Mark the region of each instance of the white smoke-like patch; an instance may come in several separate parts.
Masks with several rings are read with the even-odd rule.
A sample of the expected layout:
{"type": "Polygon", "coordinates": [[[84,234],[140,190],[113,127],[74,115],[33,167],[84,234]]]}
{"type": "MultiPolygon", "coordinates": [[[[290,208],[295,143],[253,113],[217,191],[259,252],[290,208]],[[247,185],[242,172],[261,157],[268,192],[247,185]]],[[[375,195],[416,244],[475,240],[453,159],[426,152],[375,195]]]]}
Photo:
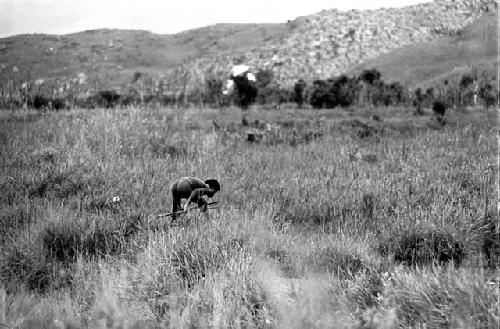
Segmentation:
{"type": "Polygon", "coordinates": [[[275,264],[267,261],[261,261],[256,264],[257,281],[261,289],[261,297],[269,305],[269,309],[265,309],[265,322],[273,328],[352,328],[356,323],[355,319],[348,316],[349,312],[346,308],[347,303],[341,293],[340,287],[333,284],[328,277],[314,276],[303,278],[284,278],[275,264]]]}

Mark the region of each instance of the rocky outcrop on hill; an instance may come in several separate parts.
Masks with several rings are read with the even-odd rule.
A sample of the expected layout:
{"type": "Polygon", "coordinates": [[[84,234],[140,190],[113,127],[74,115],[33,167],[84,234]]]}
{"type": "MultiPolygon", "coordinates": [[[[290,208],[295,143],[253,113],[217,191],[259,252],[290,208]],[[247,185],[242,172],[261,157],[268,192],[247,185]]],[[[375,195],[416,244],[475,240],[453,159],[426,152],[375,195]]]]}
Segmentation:
{"type": "Polygon", "coordinates": [[[183,83],[179,84],[193,88],[208,77],[226,77],[235,58],[242,59],[254,68],[272,70],[275,78],[280,85],[289,87],[300,78],[310,81],[314,79],[324,79],[347,72],[349,68],[362,62],[400,47],[414,43],[433,40],[442,36],[456,33],[480,16],[496,13],[498,5],[498,0],[436,0],[432,2],[401,8],[385,8],[374,10],[352,10],[348,11],[326,10],[310,16],[297,18],[293,21],[288,22],[289,34],[280,40],[272,40],[266,45],[244,53],[221,53],[211,57],[199,58],[170,73],[176,79],[182,78],[183,83]]]}

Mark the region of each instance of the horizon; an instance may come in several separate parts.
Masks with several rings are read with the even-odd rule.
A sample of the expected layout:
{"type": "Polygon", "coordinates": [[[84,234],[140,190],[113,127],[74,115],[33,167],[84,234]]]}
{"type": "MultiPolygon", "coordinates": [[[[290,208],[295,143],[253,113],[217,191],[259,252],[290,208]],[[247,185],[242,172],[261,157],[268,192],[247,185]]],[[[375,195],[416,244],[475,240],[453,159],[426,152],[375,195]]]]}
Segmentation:
{"type": "Polygon", "coordinates": [[[217,0],[209,3],[197,0],[186,0],[181,3],[170,4],[151,0],[128,0],[124,1],[110,0],[103,2],[96,0],[74,0],[70,2],[62,0],[0,0],[0,38],[4,38],[24,34],[52,34],[59,35],[72,34],[92,30],[108,29],[131,30],[142,30],[157,34],[174,34],[186,31],[218,24],[264,24],[283,23],[301,16],[311,15],[324,10],[336,9],[342,11],[354,9],[363,10],[371,10],[381,8],[399,8],[424,3],[432,2],[432,0],[385,0],[374,3],[368,0],[354,0],[347,3],[337,0],[318,0],[307,3],[290,4],[283,0],[270,2],[265,0],[257,0],[243,8],[233,1],[227,0],[217,0]]]}

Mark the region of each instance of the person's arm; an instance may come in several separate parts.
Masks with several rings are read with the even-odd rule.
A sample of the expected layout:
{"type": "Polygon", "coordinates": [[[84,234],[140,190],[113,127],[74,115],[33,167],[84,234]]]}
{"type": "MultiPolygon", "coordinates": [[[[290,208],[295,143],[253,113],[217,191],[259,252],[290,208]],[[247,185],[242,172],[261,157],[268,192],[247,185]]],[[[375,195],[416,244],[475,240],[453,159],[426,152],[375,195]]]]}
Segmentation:
{"type": "Polygon", "coordinates": [[[197,202],[199,198],[206,194],[207,191],[209,191],[209,188],[200,188],[193,190],[184,207],[184,211],[187,211],[188,207],[189,206],[191,202],[197,202]]]}

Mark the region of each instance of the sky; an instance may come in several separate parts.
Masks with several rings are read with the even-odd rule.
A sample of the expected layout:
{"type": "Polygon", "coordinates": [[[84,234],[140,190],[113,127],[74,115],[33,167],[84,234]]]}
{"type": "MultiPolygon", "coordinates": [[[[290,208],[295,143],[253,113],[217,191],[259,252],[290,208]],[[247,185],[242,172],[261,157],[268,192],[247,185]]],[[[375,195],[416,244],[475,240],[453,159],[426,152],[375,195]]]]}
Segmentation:
{"type": "Polygon", "coordinates": [[[169,34],[217,23],[283,23],[294,18],[318,12],[324,9],[331,9],[335,8],[340,10],[357,9],[374,9],[382,7],[400,7],[429,1],[423,0],[304,0],[243,0],[122,0],[0,0],[0,38],[16,34],[33,33],[64,34],[77,32],[90,29],[108,28],[131,29],[139,29],[164,34],[169,34]]]}

